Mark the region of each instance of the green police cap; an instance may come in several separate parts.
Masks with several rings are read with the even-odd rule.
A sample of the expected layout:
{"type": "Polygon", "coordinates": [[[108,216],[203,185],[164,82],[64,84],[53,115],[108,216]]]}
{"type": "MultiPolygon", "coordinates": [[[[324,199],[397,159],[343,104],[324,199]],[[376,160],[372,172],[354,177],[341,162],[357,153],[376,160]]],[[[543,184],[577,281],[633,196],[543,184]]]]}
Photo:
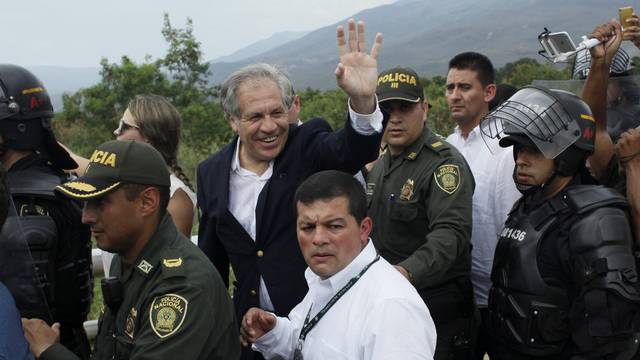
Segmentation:
{"type": "Polygon", "coordinates": [[[170,176],[168,168],[161,154],[151,146],[145,143],[137,141],[121,141],[113,140],[100,145],[93,153],[90,158],[90,162],[84,174],[78,179],[57,186],[56,191],[65,196],[82,200],[88,200],[103,196],[116,189],[122,184],[130,183],[166,187],[170,187],[170,176]]]}
{"type": "Polygon", "coordinates": [[[389,100],[402,100],[416,103],[423,99],[423,87],[419,77],[415,71],[409,68],[403,68],[397,67],[382,72],[378,77],[376,93],[380,103],[389,100]]]}

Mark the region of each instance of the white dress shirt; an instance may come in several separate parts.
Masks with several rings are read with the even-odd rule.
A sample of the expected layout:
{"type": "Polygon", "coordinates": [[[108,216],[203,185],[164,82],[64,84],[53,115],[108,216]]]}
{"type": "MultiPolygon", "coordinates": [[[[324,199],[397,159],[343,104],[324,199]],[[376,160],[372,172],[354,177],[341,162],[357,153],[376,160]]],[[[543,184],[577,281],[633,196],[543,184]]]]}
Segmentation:
{"type": "MultiPolygon", "coordinates": [[[[255,173],[242,167],[239,160],[239,150],[240,142],[238,138],[233,160],[231,164],[229,186],[229,210],[239,223],[251,237],[255,242],[256,238],[256,218],[255,213],[259,196],[262,190],[273,173],[273,161],[270,162],[267,170],[261,176],[255,173]]],[[[370,135],[376,132],[382,132],[382,126],[383,116],[377,104],[375,111],[371,114],[359,114],[352,110],[349,101],[349,112],[352,126],[355,131],[363,135],[370,135]]],[[[261,275],[260,280],[259,299],[260,307],[268,311],[274,311],[274,307],[270,298],[266,284],[261,275]]],[[[292,192],[297,189],[291,189],[292,192]]]]}
{"type": "MultiPolygon", "coordinates": [[[[325,314],[311,331],[307,335],[302,351],[305,360],[381,359],[433,359],[436,342],[436,332],[434,323],[426,306],[413,286],[391,265],[385,259],[379,259],[364,274],[325,314]]],[[[267,359],[280,358],[291,359],[306,316],[311,307],[310,317],[315,316],[338,291],[376,257],[376,251],[370,239],[368,244],[356,258],[342,270],[324,281],[308,268],[305,273],[309,287],[309,291],[301,303],[296,306],[287,317],[278,317],[274,328],[256,341],[253,346],[254,350],[260,351],[267,359]]]]}
{"type": "Polygon", "coordinates": [[[475,190],[473,195],[472,214],[473,218],[471,242],[473,246],[472,253],[471,279],[474,287],[474,293],[477,304],[482,307],[487,306],[489,290],[491,286],[490,276],[496,244],[510,210],[515,202],[521,195],[516,188],[512,176],[515,164],[511,147],[503,148],[498,145],[498,140],[480,136],[480,127],[476,126],[469,134],[465,141],[458,126],[453,133],[447,137],[446,141],[455,146],[465,158],[469,165],[475,180],[475,190]]]}

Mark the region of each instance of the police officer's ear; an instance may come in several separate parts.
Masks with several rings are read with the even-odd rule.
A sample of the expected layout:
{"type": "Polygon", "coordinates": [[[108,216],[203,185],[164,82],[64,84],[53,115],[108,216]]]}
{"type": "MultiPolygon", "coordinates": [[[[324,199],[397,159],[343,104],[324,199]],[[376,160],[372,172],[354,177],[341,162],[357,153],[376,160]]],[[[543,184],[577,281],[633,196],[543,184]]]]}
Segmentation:
{"type": "Polygon", "coordinates": [[[431,107],[426,99],[420,103],[421,109],[422,109],[424,114],[423,117],[423,121],[427,122],[426,121],[428,117],[428,113],[430,108],[431,107]]]}
{"type": "Polygon", "coordinates": [[[138,198],[139,200],[138,204],[141,216],[146,216],[155,215],[159,211],[160,199],[160,192],[158,188],[154,187],[147,187],[140,193],[138,198]]]}

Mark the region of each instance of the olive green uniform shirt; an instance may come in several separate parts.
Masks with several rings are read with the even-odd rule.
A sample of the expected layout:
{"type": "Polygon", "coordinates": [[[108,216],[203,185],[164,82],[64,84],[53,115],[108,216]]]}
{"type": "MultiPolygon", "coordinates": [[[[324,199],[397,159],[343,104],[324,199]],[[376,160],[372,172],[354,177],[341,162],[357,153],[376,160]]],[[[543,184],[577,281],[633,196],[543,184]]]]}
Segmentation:
{"type": "Polygon", "coordinates": [[[381,255],[392,264],[401,266],[410,272],[414,285],[424,298],[425,294],[421,290],[430,290],[459,277],[468,282],[470,267],[470,242],[472,222],[472,197],[475,184],[472,174],[465,160],[456,149],[425,127],[421,136],[401,154],[394,159],[388,150],[380,157],[368,177],[367,186],[368,213],[373,219],[372,241],[381,255]]]}
{"type": "MultiPolygon", "coordinates": [[[[176,229],[171,219],[167,214],[156,232],[145,246],[134,264],[125,264],[120,256],[115,257],[111,267],[111,274],[120,278],[123,285],[123,300],[115,314],[106,305],[100,320],[93,359],[218,359],[223,360],[238,359],[240,355],[239,337],[233,307],[219,274],[205,255],[176,229]]],[[[45,351],[39,359],[75,359],[74,355],[60,345],[54,345],[45,351]]]]}

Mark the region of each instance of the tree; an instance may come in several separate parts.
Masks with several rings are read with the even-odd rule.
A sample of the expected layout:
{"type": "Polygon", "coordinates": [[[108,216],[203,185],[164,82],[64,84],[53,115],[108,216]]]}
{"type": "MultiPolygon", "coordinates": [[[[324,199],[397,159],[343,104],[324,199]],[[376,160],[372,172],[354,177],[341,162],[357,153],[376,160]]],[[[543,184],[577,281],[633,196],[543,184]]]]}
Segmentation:
{"type": "Polygon", "coordinates": [[[215,101],[217,91],[207,83],[210,76],[209,64],[203,61],[203,55],[199,43],[194,37],[192,20],[188,18],[184,29],[176,28],[171,25],[169,16],[165,13],[162,34],[169,47],[164,57],[154,60],[148,55],[140,65],[124,55],[118,63],[111,63],[105,58],[101,60],[101,81],[95,85],[72,94],[63,95],[64,111],[58,114],[54,123],[60,139],[75,151],[86,156],[100,143],[113,138],[112,132],[122,115],[129,101],[137,94],[157,94],[167,97],[179,111],[182,117],[182,143],[179,159],[188,175],[193,175],[196,163],[217,150],[220,145],[227,142],[232,135],[231,130],[224,120],[221,109],[215,101]]]}

